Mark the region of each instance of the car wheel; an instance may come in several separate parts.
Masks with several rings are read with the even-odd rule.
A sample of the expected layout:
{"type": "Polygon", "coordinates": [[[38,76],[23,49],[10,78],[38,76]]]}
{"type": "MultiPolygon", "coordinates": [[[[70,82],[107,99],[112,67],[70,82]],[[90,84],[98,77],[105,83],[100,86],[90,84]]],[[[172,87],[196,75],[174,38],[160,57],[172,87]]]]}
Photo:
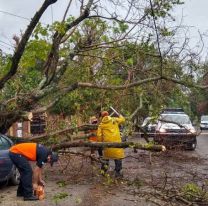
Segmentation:
{"type": "Polygon", "coordinates": [[[11,178],[9,180],[10,185],[18,185],[20,180],[20,174],[17,168],[15,166],[13,169],[11,178]]]}

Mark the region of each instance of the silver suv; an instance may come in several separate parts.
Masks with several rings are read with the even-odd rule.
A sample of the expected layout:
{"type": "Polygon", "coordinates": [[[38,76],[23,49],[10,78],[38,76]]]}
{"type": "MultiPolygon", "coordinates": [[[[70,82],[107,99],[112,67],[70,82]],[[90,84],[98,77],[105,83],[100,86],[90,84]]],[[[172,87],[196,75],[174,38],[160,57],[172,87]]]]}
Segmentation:
{"type": "Polygon", "coordinates": [[[173,146],[178,145],[184,146],[186,149],[195,150],[197,144],[196,135],[196,131],[191,122],[189,116],[182,111],[174,110],[164,110],[160,115],[158,121],[158,125],[157,123],[154,139],[155,142],[169,146],[173,146]]]}
{"type": "Polygon", "coordinates": [[[149,117],[148,117],[146,118],[145,118],[141,126],[142,127],[141,136],[142,138],[145,134],[147,135],[153,137],[155,133],[155,129],[157,125],[156,122],[153,118],[149,117]]]}

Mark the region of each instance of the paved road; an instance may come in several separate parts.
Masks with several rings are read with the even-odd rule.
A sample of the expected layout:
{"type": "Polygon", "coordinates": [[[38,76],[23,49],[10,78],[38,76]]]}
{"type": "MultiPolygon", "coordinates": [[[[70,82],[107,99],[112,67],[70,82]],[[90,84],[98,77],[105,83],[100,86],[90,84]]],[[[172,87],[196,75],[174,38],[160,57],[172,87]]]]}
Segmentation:
{"type": "Polygon", "coordinates": [[[203,131],[197,138],[197,144],[198,142],[197,146],[196,151],[200,156],[204,158],[208,158],[208,131],[203,131]]]}

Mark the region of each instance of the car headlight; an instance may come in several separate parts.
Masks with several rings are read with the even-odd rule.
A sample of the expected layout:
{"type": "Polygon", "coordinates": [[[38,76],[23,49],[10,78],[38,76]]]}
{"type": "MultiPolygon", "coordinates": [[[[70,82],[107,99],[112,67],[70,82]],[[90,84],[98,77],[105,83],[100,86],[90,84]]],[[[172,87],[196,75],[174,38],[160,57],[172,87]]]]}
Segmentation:
{"type": "Polygon", "coordinates": [[[165,133],[166,131],[166,129],[162,128],[160,128],[159,131],[161,133],[165,133]]]}
{"type": "Polygon", "coordinates": [[[189,131],[191,132],[189,133],[196,133],[196,130],[193,128],[192,127],[189,131]]]}

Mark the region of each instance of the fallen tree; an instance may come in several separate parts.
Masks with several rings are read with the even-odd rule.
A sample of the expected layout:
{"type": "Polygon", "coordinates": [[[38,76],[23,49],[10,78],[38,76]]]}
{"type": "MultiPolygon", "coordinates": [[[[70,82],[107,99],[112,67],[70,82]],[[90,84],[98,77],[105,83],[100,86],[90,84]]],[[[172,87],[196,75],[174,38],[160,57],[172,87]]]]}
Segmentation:
{"type": "MultiPolygon", "coordinates": [[[[85,1],[69,1],[61,21],[56,21],[51,25],[45,25],[38,22],[49,6],[57,6],[58,0],[45,0],[31,20],[22,35],[12,37],[15,42],[14,55],[4,55],[0,52],[0,103],[0,132],[4,134],[9,130],[13,123],[24,120],[27,112],[39,113],[51,110],[57,114],[72,115],[83,115],[88,110],[88,115],[92,115],[98,106],[105,106],[109,104],[116,104],[115,99],[120,100],[122,90],[122,103],[118,106],[127,113],[137,106],[138,100],[143,95],[146,105],[141,112],[144,117],[148,105],[156,106],[166,104],[168,102],[161,102],[164,98],[158,98],[158,94],[162,97],[167,97],[167,93],[175,96],[177,84],[200,89],[206,89],[207,85],[196,85],[193,73],[183,68],[190,68],[190,61],[195,67],[196,63],[192,59],[198,55],[189,55],[189,49],[186,49],[186,40],[180,51],[174,42],[168,41],[167,47],[160,49],[160,45],[166,44],[170,34],[175,36],[176,32],[169,31],[169,25],[162,23],[172,19],[169,12],[177,5],[181,5],[180,1],[156,1],[152,4],[145,1],[139,1],[135,4],[131,1],[124,2],[120,1],[98,1],[91,0],[85,1]],[[71,15],[70,10],[74,10],[75,6],[77,8],[75,17],[71,15]],[[101,101],[106,94],[112,100],[101,101]]],[[[179,93],[178,97],[183,97],[183,93],[179,93]]],[[[141,104],[137,111],[143,109],[141,104]]]]}
{"type": "MultiPolygon", "coordinates": [[[[44,138],[48,138],[48,137],[56,135],[73,134],[74,132],[78,132],[83,131],[93,130],[97,129],[97,125],[85,124],[86,125],[82,125],[78,127],[72,127],[64,128],[64,129],[53,132],[48,133],[32,137],[28,137],[25,139],[28,139],[30,141],[38,142],[44,139],[44,138]]],[[[78,138],[74,137],[76,138],[74,139],[80,139],[78,138]]],[[[88,137],[87,134],[86,137],[88,137]]]]}
{"type": "Polygon", "coordinates": [[[57,144],[54,144],[51,148],[58,151],[58,150],[65,149],[73,147],[79,147],[100,148],[128,148],[144,150],[154,151],[158,152],[159,151],[165,151],[167,148],[163,145],[155,145],[149,142],[145,144],[143,144],[135,142],[119,142],[121,143],[115,142],[116,143],[110,142],[93,142],[83,141],[96,134],[90,133],[82,135],[78,135],[80,131],[85,132],[91,130],[97,129],[97,125],[86,124],[78,127],[71,127],[61,130],[50,133],[37,136],[33,137],[23,138],[19,138],[10,136],[10,137],[15,143],[28,142],[36,142],[38,143],[48,139],[50,138],[50,137],[62,135],[60,136],[66,135],[67,137],[57,144]],[[74,136],[73,133],[77,133],[74,136]]]}
{"type": "MultiPolygon", "coordinates": [[[[113,143],[111,142],[96,142],[78,141],[77,140],[82,139],[86,139],[90,137],[93,133],[89,134],[87,134],[83,136],[79,136],[73,137],[75,140],[76,141],[69,141],[67,142],[63,141],[62,143],[56,144],[51,147],[52,149],[57,151],[63,149],[65,149],[73,147],[80,147],[99,148],[107,148],[105,147],[112,148],[130,148],[134,149],[154,151],[155,152],[166,151],[166,147],[163,145],[155,145],[151,143],[141,144],[142,143],[130,142],[113,143]]],[[[21,138],[9,136],[13,141],[15,143],[34,142],[41,142],[39,141],[43,139],[41,138],[36,138],[32,139],[25,138],[21,138]]]]}
{"type": "Polygon", "coordinates": [[[162,145],[146,144],[137,143],[133,142],[123,142],[119,143],[105,142],[88,142],[81,141],[77,142],[68,142],[62,143],[52,146],[52,147],[53,150],[57,150],[69,148],[74,147],[82,147],[99,148],[129,148],[144,150],[157,151],[166,151],[166,147],[162,145]]]}

